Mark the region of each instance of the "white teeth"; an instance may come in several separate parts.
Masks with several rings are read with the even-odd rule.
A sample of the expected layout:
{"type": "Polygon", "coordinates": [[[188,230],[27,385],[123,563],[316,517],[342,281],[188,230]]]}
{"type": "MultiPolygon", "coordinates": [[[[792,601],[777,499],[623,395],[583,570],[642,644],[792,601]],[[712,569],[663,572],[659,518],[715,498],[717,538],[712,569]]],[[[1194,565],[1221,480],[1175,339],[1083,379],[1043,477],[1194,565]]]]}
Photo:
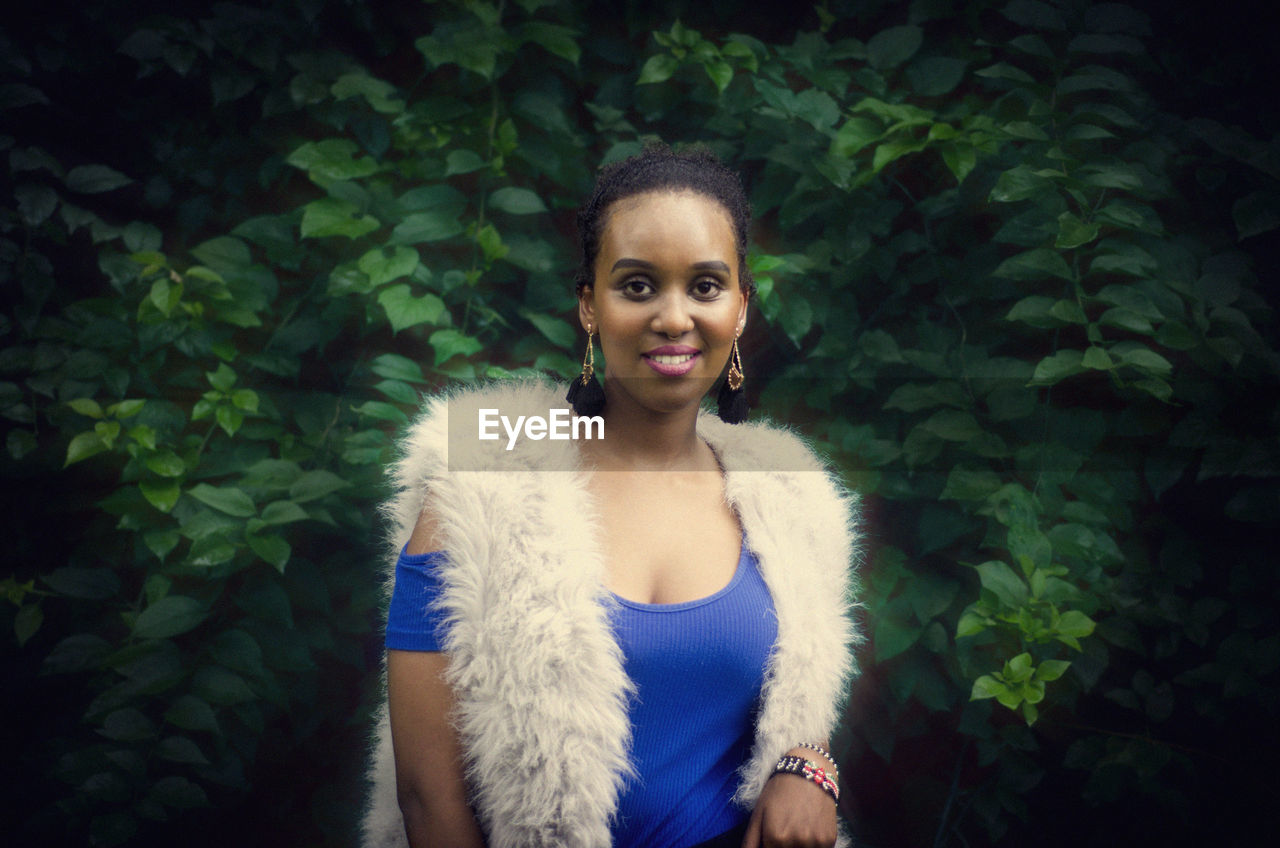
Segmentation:
{"type": "Polygon", "coordinates": [[[693,358],[694,354],[682,354],[680,355],[654,355],[651,357],[655,362],[666,365],[678,365],[687,362],[693,358]]]}

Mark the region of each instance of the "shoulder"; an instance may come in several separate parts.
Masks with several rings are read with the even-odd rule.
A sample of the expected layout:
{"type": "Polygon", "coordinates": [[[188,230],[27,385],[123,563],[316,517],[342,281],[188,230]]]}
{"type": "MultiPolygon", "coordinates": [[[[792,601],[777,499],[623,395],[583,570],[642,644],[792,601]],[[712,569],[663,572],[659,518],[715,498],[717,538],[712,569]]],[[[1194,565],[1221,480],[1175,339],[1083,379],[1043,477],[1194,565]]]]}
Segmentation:
{"type": "Polygon", "coordinates": [[[767,513],[783,524],[794,522],[805,525],[815,522],[830,527],[850,527],[857,511],[856,497],[847,489],[825,459],[799,434],[790,428],[764,420],[731,425],[705,413],[699,420],[699,432],[715,452],[725,471],[726,496],[737,506],[767,513]]]}
{"type": "Polygon", "coordinates": [[[513,426],[522,418],[565,416],[569,404],[562,398],[563,390],[551,382],[521,378],[454,388],[426,398],[419,413],[399,440],[397,459],[392,474],[402,485],[450,471],[475,470],[537,470],[557,467],[561,463],[572,463],[576,453],[568,441],[549,439],[509,439],[502,418],[513,426]]]}
{"type": "Polygon", "coordinates": [[[715,452],[726,472],[744,471],[769,472],[782,475],[804,472],[825,472],[826,464],[803,437],[790,428],[765,420],[732,424],[725,423],[712,414],[702,413],[698,423],[699,432],[715,452]]]}

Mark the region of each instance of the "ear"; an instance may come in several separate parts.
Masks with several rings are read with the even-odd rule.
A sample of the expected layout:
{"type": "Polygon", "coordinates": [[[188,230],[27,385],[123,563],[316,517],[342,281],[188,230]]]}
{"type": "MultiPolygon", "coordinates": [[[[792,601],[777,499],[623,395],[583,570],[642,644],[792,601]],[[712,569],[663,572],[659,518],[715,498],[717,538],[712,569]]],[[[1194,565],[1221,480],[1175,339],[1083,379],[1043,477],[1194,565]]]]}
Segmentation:
{"type": "Polygon", "coordinates": [[[739,284],[739,294],[741,302],[737,320],[737,335],[741,335],[745,327],[748,312],[749,298],[745,289],[739,284]]]}
{"type": "Polygon", "coordinates": [[[594,329],[599,326],[595,316],[594,307],[594,288],[591,286],[584,286],[578,297],[579,313],[580,323],[585,331],[589,324],[594,329]]]}

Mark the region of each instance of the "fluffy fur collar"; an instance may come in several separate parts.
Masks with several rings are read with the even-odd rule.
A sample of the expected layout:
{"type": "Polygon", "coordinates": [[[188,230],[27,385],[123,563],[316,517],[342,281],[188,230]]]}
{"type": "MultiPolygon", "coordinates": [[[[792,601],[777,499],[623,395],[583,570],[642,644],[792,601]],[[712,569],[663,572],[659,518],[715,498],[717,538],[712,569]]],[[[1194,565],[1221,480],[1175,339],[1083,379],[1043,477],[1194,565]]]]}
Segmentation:
{"type": "MultiPolygon", "coordinates": [[[[609,826],[628,764],[629,726],[626,701],[631,688],[608,623],[609,595],[594,534],[593,509],[573,441],[521,440],[508,452],[505,439],[482,442],[476,438],[479,409],[496,408],[504,415],[542,415],[565,406],[558,389],[538,382],[505,382],[434,398],[406,435],[392,473],[396,494],[384,509],[392,525],[388,562],[393,563],[426,504],[437,514],[449,554],[441,603],[449,624],[450,679],[458,702],[457,727],[468,757],[473,801],[491,848],[536,846],[609,847],[609,826]]],[[[795,434],[764,423],[727,425],[704,413],[697,427],[725,468],[725,495],[740,521],[774,601],[780,630],[766,673],[753,753],[743,770],[736,801],[749,807],[758,796],[778,756],[798,742],[830,738],[852,669],[851,649],[857,635],[850,617],[854,537],[851,503],[795,434]]],[[[389,729],[382,710],[370,774],[374,790],[364,823],[364,848],[407,847],[397,801],[389,729]]]]}

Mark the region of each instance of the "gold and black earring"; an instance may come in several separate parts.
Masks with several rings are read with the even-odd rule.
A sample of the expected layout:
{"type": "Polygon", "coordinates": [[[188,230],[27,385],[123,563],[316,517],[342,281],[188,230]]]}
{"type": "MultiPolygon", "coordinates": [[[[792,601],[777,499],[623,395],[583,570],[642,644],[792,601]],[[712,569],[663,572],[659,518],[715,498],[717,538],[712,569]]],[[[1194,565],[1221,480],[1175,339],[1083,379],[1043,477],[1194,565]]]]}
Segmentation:
{"type": "Polygon", "coordinates": [[[581,374],[572,381],[565,398],[579,416],[594,416],[600,414],[604,407],[606,399],[602,387],[595,377],[593,334],[593,327],[589,322],[587,326],[588,338],[581,374]]]}
{"type": "Polygon", "coordinates": [[[735,336],[729,362],[729,369],[717,395],[717,414],[726,423],[734,424],[741,423],[747,419],[749,409],[743,389],[745,378],[737,341],[735,336]]]}

